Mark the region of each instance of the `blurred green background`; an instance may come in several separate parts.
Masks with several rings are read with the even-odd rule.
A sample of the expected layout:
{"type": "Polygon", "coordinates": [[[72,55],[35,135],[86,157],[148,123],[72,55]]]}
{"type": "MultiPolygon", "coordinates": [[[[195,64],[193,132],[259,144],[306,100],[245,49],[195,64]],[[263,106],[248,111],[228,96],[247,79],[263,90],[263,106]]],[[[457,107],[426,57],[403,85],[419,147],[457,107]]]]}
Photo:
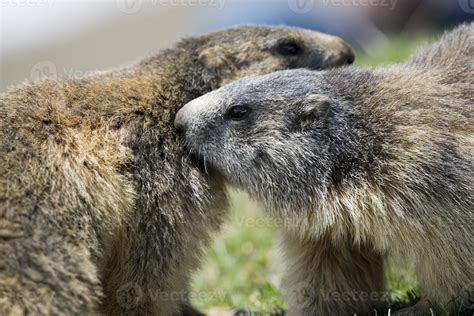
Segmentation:
{"type": "MultiPolygon", "coordinates": [[[[279,232],[276,223],[266,216],[256,202],[250,201],[248,196],[244,192],[231,190],[232,204],[230,219],[214,240],[212,248],[207,251],[207,255],[201,269],[194,279],[192,286],[192,300],[195,305],[203,310],[216,306],[237,307],[254,312],[266,313],[279,311],[285,307],[280,292],[280,282],[283,270],[282,257],[279,251],[279,232]]],[[[437,37],[433,35],[406,38],[398,37],[392,38],[388,41],[369,47],[370,55],[359,52],[356,59],[356,66],[363,67],[395,63],[403,60],[421,44],[437,37]]],[[[392,293],[393,300],[408,301],[407,292],[417,289],[413,273],[409,267],[400,267],[389,264],[387,271],[388,288],[392,293]]]]}

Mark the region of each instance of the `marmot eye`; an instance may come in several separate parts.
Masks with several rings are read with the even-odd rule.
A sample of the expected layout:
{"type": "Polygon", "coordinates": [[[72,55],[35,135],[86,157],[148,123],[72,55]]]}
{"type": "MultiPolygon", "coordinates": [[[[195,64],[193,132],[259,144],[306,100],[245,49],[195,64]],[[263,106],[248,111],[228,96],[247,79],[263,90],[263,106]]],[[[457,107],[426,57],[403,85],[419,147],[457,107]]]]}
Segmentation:
{"type": "Polygon", "coordinates": [[[277,47],[277,49],[278,53],[284,56],[293,56],[298,55],[301,51],[301,47],[297,44],[293,42],[286,42],[281,44],[277,47]]]}
{"type": "Polygon", "coordinates": [[[248,116],[251,111],[251,109],[247,106],[235,106],[231,108],[230,108],[227,114],[229,118],[235,121],[239,121],[244,119],[248,116]]]}

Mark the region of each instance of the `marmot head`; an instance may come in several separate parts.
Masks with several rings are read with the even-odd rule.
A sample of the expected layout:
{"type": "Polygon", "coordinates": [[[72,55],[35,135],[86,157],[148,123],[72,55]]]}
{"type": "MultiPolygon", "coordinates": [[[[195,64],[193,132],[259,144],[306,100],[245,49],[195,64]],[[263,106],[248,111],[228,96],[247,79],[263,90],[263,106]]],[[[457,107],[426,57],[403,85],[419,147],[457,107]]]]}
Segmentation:
{"type": "Polygon", "coordinates": [[[374,134],[363,118],[363,114],[343,90],[336,90],[328,79],[347,82],[352,70],[343,68],[330,73],[302,70],[289,70],[276,72],[269,75],[250,77],[234,82],[194,100],[183,107],[176,116],[175,126],[183,138],[185,148],[209,167],[222,174],[233,184],[247,189],[251,194],[264,201],[270,209],[305,209],[319,199],[323,199],[330,188],[358,179],[371,161],[377,141],[371,138],[374,134]]]}
{"type": "Polygon", "coordinates": [[[222,84],[250,75],[264,74],[279,70],[295,68],[323,69],[352,63],[354,59],[354,53],[351,47],[341,38],[313,31],[298,28],[286,27],[256,26],[241,26],[204,35],[197,38],[185,39],[177,47],[191,48],[196,54],[198,59],[208,68],[219,75],[222,84]]]}

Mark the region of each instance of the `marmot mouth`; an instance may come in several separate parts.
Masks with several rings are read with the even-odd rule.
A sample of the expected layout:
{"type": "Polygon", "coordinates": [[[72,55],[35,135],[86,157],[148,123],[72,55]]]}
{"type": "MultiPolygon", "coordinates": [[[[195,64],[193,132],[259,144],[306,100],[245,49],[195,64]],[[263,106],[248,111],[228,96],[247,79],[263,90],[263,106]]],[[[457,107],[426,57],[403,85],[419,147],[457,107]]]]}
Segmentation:
{"type": "Polygon", "coordinates": [[[216,171],[214,167],[210,165],[208,160],[206,160],[204,156],[197,154],[194,152],[189,152],[188,156],[190,161],[193,166],[197,168],[200,172],[205,174],[208,175],[212,175],[216,173],[216,171]]]}
{"type": "Polygon", "coordinates": [[[184,142],[181,142],[181,146],[184,153],[184,157],[185,155],[193,167],[198,168],[201,172],[206,173],[208,172],[206,162],[203,156],[200,155],[193,150],[188,147],[184,142]]]}
{"type": "Polygon", "coordinates": [[[203,158],[203,157],[197,154],[192,152],[188,152],[188,155],[189,159],[194,166],[199,168],[201,171],[205,171],[206,168],[204,159],[203,158]]]}

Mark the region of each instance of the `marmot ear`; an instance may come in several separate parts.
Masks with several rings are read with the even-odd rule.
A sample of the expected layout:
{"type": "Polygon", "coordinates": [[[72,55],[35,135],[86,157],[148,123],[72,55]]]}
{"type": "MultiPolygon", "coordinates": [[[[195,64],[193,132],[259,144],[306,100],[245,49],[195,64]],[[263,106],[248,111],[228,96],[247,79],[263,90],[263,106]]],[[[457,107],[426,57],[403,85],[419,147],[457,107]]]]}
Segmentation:
{"type": "Polygon", "coordinates": [[[316,94],[311,94],[313,95],[306,96],[301,109],[300,120],[299,119],[300,127],[304,130],[309,129],[312,125],[316,123],[324,120],[331,115],[331,100],[327,97],[322,95],[316,94]]]}
{"type": "Polygon", "coordinates": [[[214,70],[218,70],[226,68],[228,69],[232,68],[232,64],[229,58],[230,55],[224,47],[220,46],[213,46],[206,48],[199,53],[199,57],[203,62],[207,68],[214,70]]]}

